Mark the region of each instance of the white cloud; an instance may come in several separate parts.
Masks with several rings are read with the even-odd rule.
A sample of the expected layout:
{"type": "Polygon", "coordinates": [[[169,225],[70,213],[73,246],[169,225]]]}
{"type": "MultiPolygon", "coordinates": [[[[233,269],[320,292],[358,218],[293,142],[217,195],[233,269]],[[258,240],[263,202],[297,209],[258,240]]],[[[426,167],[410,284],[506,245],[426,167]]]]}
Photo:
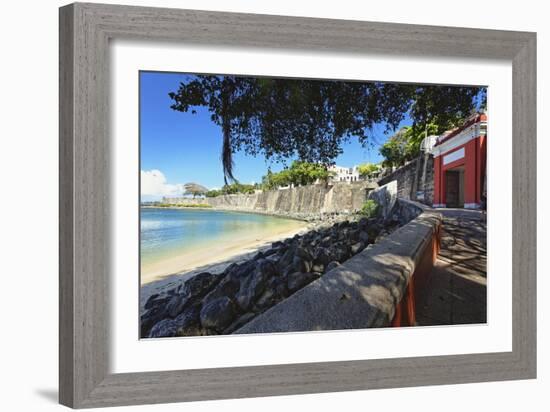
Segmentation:
{"type": "Polygon", "coordinates": [[[166,178],[160,170],[155,169],[147,171],[141,170],[141,196],[171,196],[180,195],[183,193],[184,189],[182,184],[168,184],[166,178]]]}

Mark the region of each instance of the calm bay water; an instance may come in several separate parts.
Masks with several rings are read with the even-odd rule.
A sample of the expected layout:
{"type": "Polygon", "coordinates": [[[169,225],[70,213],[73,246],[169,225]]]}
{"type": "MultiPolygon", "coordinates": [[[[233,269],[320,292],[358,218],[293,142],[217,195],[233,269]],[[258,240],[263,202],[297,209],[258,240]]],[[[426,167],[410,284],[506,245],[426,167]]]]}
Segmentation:
{"type": "Polygon", "coordinates": [[[146,265],[199,249],[204,250],[220,242],[225,242],[244,235],[250,236],[252,234],[260,239],[274,230],[281,226],[292,224],[290,220],[274,217],[254,214],[208,210],[186,209],[151,208],[141,208],[141,264],[146,265]]]}

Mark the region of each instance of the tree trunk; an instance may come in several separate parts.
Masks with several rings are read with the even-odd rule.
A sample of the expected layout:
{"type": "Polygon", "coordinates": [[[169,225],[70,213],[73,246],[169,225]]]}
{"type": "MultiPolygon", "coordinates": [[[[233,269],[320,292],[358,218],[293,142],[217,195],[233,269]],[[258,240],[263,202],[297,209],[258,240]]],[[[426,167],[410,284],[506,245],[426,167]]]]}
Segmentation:
{"type": "Polygon", "coordinates": [[[229,180],[230,181],[234,182],[233,170],[234,164],[232,157],[231,136],[231,128],[229,116],[228,114],[230,102],[230,90],[226,79],[224,78],[221,92],[222,106],[221,110],[222,126],[223,139],[222,152],[222,161],[224,177],[224,181],[227,186],[229,180]]]}

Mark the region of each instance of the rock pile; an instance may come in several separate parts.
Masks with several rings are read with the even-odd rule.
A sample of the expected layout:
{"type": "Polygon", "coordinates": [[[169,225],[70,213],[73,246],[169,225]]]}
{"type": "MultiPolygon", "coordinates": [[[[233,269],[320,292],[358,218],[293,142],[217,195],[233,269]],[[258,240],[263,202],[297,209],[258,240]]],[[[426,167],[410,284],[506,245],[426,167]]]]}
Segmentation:
{"type": "Polygon", "coordinates": [[[252,259],[239,264],[234,263],[219,274],[204,272],[196,275],[169,291],[151,296],[147,301],[141,319],[141,336],[150,338],[181,336],[195,336],[232,333],[253,318],[310,283],[354,255],[359,253],[375,241],[378,236],[388,234],[389,227],[380,220],[363,218],[358,221],[342,221],[327,227],[320,227],[307,233],[273,243],[269,249],[257,253],[252,259]]]}

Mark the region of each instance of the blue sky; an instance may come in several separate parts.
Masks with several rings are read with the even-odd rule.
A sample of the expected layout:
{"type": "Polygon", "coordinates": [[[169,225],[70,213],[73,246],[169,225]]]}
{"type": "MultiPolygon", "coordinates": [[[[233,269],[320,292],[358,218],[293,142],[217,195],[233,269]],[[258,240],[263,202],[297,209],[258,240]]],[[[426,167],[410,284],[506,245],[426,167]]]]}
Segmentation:
{"type": "MultiPolygon", "coordinates": [[[[156,199],[163,194],[167,195],[175,194],[181,189],[180,185],[189,182],[197,182],[209,188],[218,188],[223,186],[223,175],[220,157],[222,142],[221,128],[210,120],[210,114],[206,108],[197,108],[197,114],[178,112],[170,109],[171,101],[167,93],[177,91],[180,82],[188,79],[189,75],[176,73],[140,72],[140,127],[141,151],[142,199],[156,199]]],[[[367,149],[362,147],[355,139],[343,147],[343,154],[336,159],[336,164],[348,167],[367,162],[377,162],[381,160],[378,150],[379,146],[388,138],[383,132],[383,125],[378,125],[375,129],[374,147],[367,149]]],[[[270,164],[263,156],[255,157],[248,156],[244,153],[239,152],[234,155],[236,177],[242,183],[260,182],[270,164]]],[[[271,166],[272,171],[279,171],[284,166],[273,162],[271,166]]],[[[411,123],[405,121],[402,125],[411,123]]]]}

